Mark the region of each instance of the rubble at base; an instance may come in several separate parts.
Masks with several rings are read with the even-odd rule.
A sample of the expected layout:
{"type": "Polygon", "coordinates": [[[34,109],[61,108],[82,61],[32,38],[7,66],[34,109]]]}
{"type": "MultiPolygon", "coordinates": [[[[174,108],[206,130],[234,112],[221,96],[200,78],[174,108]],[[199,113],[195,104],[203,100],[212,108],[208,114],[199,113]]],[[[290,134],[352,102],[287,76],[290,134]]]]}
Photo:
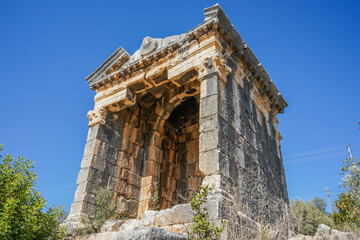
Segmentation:
{"type": "Polygon", "coordinates": [[[82,237],[74,238],[77,240],[87,239],[88,240],[108,240],[112,239],[121,240],[156,240],[160,239],[173,240],[186,240],[188,236],[181,234],[176,233],[157,227],[143,227],[141,228],[137,228],[129,230],[118,232],[108,232],[100,233],[89,235],[82,237]]]}
{"type": "Polygon", "coordinates": [[[152,240],[158,239],[179,240],[186,240],[187,238],[185,235],[172,232],[161,228],[155,227],[145,227],[143,228],[138,228],[131,231],[127,231],[121,232],[118,236],[117,234],[116,240],[152,240]]]}
{"type": "Polygon", "coordinates": [[[353,234],[354,233],[348,232],[342,232],[335,229],[332,229],[328,226],[324,224],[320,224],[314,237],[308,236],[307,236],[300,234],[290,238],[289,240],[357,240],[360,239],[353,234]]]}

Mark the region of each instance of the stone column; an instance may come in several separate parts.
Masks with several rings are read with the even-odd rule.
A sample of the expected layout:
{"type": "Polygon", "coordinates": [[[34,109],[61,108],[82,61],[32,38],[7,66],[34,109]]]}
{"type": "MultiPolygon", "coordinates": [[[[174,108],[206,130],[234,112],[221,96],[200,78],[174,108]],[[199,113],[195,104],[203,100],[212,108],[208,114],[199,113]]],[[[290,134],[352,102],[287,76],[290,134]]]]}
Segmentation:
{"type": "Polygon", "coordinates": [[[216,222],[224,218],[222,215],[223,209],[223,205],[227,203],[222,190],[221,182],[224,174],[228,173],[228,159],[227,152],[228,144],[225,140],[224,133],[226,125],[222,121],[221,113],[223,110],[223,105],[221,97],[221,90],[225,85],[224,81],[221,77],[214,64],[212,59],[208,59],[205,65],[207,75],[201,78],[200,101],[200,113],[199,126],[200,130],[199,145],[199,165],[200,169],[205,175],[203,185],[207,185],[212,188],[213,192],[209,197],[208,203],[209,209],[212,209],[210,218],[216,222]]]}

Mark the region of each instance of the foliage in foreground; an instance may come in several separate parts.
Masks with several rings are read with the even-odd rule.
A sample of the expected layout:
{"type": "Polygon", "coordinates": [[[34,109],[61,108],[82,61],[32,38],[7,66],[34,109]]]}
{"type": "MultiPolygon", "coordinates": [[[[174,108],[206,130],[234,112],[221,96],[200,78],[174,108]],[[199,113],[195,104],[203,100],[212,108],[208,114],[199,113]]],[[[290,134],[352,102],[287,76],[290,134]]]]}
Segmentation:
{"type": "Polygon", "coordinates": [[[86,218],[82,218],[82,222],[83,222],[85,227],[82,231],[82,234],[87,234],[96,233],[100,231],[101,227],[105,222],[107,220],[115,215],[116,208],[116,204],[112,201],[113,197],[113,190],[109,186],[105,187],[100,187],[100,186],[95,189],[94,196],[95,194],[94,206],[90,209],[86,218]]]}
{"type": "Polygon", "coordinates": [[[326,205],[325,200],[317,197],[316,198],[308,201],[305,201],[297,199],[290,202],[290,208],[291,216],[294,222],[296,234],[302,234],[307,235],[314,236],[319,225],[324,224],[329,226],[333,226],[333,222],[330,216],[325,212],[326,205]]]}
{"type": "MultiPolygon", "coordinates": [[[[35,239],[63,239],[66,234],[64,228],[60,227],[61,220],[65,213],[61,207],[51,207],[45,211],[46,200],[34,188],[37,175],[32,171],[34,162],[20,157],[14,159],[11,155],[6,154],[4,159],[0,154],[0,239],[26,239],[30,240],[35,239]]],[[[0,151],[4,150],[0,144],[0,151]]]]}
{"type": "Polygon", "coordinates": [[[360,226],[360,163],[359,159],[355,160],[351,156],[350,159],[343,160],[344,165],[341,169],[341,175],[344,175],[341,185],[345,190],[345,192],[338,195],[338,199],[334,202],[337,210],[333,215],[333,219],[336,224],[341,228],[344,226],[354,230],[359,230],[360,226]]]}
{"type": "Polygon", "coordinates": [[[216,227],[215,224],[209,221],[209,215],[208,211],[204,206],[208,199],[208,194],[211,189],[207,186],[200,186],[197,194],[192,199],[190,203],[192,210],[195,214],[192,219],[194,223],[191,228],[192,230],[188,237],[189,240],[214,240],[219,238],[225,227],[226,221],[222,221],[222,227],[216,227]]]}

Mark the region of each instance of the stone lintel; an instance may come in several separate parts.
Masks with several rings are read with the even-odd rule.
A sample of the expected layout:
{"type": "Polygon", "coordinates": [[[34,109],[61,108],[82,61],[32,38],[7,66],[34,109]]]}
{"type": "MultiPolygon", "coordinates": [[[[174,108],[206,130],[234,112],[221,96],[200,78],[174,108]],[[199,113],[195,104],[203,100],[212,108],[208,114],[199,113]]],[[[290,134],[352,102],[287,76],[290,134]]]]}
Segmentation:
{"type": "Polygon", "coordinates": [[[109,91],[105,91],[102,93],[98,93],[95,97],[95,109],[99,109],[105,107],[112,112],[117,112],[128,106],[135,104],[136,98],[135,94],[131,90],[126,87],[122,88],[116,88],[109,91]]]}
{"type": "Polygon", "coordinates": [[[105,92],[99,92],[95,97],[95,105],[94,110],[88,112],[87,117],[89,120],[89,127],[99,124],[104,125],[106,117],[107,111],[114,112],[118,112],[126,108],[135,104],[136,102],[136,94],[126,87],[124,88],[116,88],[111,91],[105,92]]]}

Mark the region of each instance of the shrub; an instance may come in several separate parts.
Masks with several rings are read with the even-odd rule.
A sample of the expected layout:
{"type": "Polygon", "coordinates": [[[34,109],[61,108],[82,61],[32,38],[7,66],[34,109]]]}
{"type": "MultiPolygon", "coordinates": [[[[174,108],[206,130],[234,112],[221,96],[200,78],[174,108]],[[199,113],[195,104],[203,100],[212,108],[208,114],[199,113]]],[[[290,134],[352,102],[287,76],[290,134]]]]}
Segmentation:
{"type": "Polygon", "coordinates": [[[192,218],[193,224],[191,228],[192,230],[188,237],[189,240],[208,240],[219,239],[219,238],[225,227],[226,221],[222,221],[222,227],[216,227],[215,224],[209,221],[209,215],[208,211],[204,206],[208,199],[208,194],[211,189],[207,186],[200,186],[198,193],[194,196],[190,202],[191,207],[194,212],[194,217],[192,218]]]}
{"type": "Polygon", "coordinates": [[[337,210],[333,215],[333,219],[339,229],[349,227],[353,230],[359,231],[360,225],[360,162],[358,159],[356,160],[351,157],[350,158],[343,160],[344,166],[342,166],[340,174],[345,176],[342,180],[341,187],[345,188],[345,192],[338,195],[338,199],[334,202],[337,210]]]}
{"type": "Polygon", "coordinates": [[[116,208],[116,204],[112,200],[114,195],[113,191],[109,186],[103,187],[98,186],[94,192],[95,198],[94,202],[94,206],[90,208],[87,217],[81,218],[84,225],[82,232],[82,234],[87,234],[96,233],[100,231],[101,227],[105,222],[107,220],[115,215],[116,208]]]}
{"type": "Polygon", "coordinates": [[[356,205],[352,198],[347,193],[343,193],[339,195],[339,199],[335,200],[335,205],[337,210],[338,211],[333,214],[333,219],[335,223],[339,229],[343,229],[347,227],[354,228],[359,228],[360,226],[360,206],[356,205]]]}
{"type": "Polygon", "coordinates": [[[160,208],[160,187],[158,182],[156,181],[154,181],[153,184],[153,195],[151,199],[151,205],[153,210],[159,210],[160,208]]]}
{"type": "MultiPolygon", "coordinates": [[[[59,226],[65,213],[61,207],[51,207],[45,210],[46,201],[34,187],[37,175],[32,171],[34,162],[18,156],[15,160],[11,155],[7,154],[4,159],[0,154],[0,239],[26,239],[30,240],[35,239],[63,239],[66,234],[65,229],[59,226]]],[[[3,150],[2,145],[0,145],[0,151],[3,150]]]]}

